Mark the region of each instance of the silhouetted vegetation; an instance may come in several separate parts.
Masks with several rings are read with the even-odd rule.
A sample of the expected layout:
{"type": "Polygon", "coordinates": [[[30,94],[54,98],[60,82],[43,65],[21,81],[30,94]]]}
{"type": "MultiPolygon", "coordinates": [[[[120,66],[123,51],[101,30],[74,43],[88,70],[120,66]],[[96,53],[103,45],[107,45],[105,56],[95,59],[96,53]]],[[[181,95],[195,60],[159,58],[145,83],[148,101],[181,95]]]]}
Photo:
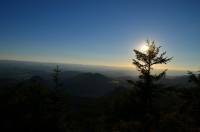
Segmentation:
{"type": "Polygon", "coordinates": [[[200,71],[198,71],[198,74],[194,74],[194,73],[189,71],[188,73],[189,75],[189,81],[195,83],[199,88],[200,86],[200,71]]]}
{"type": "MultiPolygon", "coordinates": [[[[165,57],[166,52],[159,54],[161,48],[156,46],[154,41],[147,41],[148,50],[144,52],[133,50],[136,55],[136,59],[133,59],[133,63],[137,68],[140,73],[139,80],[129,80],[126,83],[126,78],[122,79],[107,77],[98,73],[84,73],[76,71],[62,71],[58,66],[49,74],[45,72],[37,72],[33,70],[30,75],[25,74],[22,79],[7,78],[10,76],[2,77],[5,75],[1,75],[0,82],[0,131],[6,131],[37,132],[51,131],[60,132],[146,132],[198,132],[200,129],[200,100],[199,75],[188,71],[188,84],[190,82],[195,85],[188,85],[184,87],[182,85],[178,86],[160,84],[158,81],[165,76],[167,70],[165,70],[157,75],[153,75],[152,70],[152,66],[158,64],[165,64],[171,60],[172,58],[165,57]]],[[[17,73],[16,69],[13,73],[17,73]]]]}
{"type": "Polygon", "coordinates": [[[134,50],[135,56],[136,54],[136,59],[133,59],[133,66],[134,64],[140,73],[139,78],[142,79],[136,82],[133,82],[129,80],[129,83],[133,84],[135,89],[137,89],[137,95],[139,95],[140,102],[143,107],[142,110],[144,112],[143,115],[144,120],[143,124],[145,125],[144,127],[144,131],[148,131],[153,125],[152,123],[156,122],[154,123],[155,127],[158,123],[157,121],[159,117],[159,113],[153,108],[153,98],[158,95],[158,88],[162,87],[157,85],[153,83],[155,82],[153,81],[157,81],[161,79],[165,76],[167,70],[165,70],[157,75],[154,75],[152,74],[153,66],[159,64],[167,64],[172,58],[165,57],[166,53],[167,52],[164,52],[160,54],[160,48],[162,47],[156,47],[155,42],[156,41],[152,41],[148,40],[146,41],[148,49],[145,51],[134,50]]]}
{"type": "Polygon", "coordinates": [[[55,69],[52,71],[54,71],[53,76],[53,80],[55,84],[55,89],[57,89],[63,84],[61,84],[59,76],[61,72],[61,69],[60,71],[58,64],[55,69]]]}

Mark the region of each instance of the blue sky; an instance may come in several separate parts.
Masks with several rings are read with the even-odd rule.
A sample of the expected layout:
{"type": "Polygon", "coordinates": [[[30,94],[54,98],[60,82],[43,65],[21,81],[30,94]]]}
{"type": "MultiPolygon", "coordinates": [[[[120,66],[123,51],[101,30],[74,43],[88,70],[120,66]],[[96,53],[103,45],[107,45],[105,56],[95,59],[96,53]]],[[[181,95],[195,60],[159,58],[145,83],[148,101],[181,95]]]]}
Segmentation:
{"type": "Polygon", "coordinates": [[[116,66],[131,66],[131,58],[135,57],[131,50],[134,48],[139,48],[143,42],[148,38],[157,40],[158,45],[163,46],[163,49],[167,51],[168,55],[175,58],[167,67],[174,69],[200,69],[200,35],[200,2],[197,0],[150,0],[141,0],[67,0],[5,0],[0,0],[0,59],[9,59],[34,61],[55,62],[86,64],[116,66]]]}

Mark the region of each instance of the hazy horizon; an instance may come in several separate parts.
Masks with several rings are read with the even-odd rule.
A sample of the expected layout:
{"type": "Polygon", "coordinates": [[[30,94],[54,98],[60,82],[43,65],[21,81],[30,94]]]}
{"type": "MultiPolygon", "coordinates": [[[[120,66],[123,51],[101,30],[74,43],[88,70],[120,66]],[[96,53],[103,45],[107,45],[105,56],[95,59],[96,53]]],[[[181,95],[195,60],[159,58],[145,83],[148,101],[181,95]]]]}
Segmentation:
{"type": "Polygon", "coordinates": [[[177,0],[161,1],[134,1],[124,0],[114,1],[110,0],[106,1],[74,1],[52,0],[47,2],[44,0],[24,0],[12,1],[1,1],[0,8],[0,17],[2,21],[0,21],[0,59],[11,60],[37,61],[44,62],[67,63],[89,65],[99,65],[117,67],[123,67],[132,68],[132,58],[134,58],[133,49],[140,49],[146,39],[155,40],[158,46],[162,46],[161,51],[167,51],[168,56],[174,56],[173,60],[166,66],[157,66],[158,69],[189,70],[197,71],[200,67],[200,56],[199,51],[200,47],[199,43],[200,39],[199,35],[200,33],[199,27],[200,19],[199,15],[200,10],[199,6],[200,2],[195,0],[181,1],[177,0]]]}
{"type": "MultiPolygon", "coordinates": [[[[37,61],[15,60],[4,60],[0,59],[0,62],[5,61],[9,63],[10,62],[20,62],[25,63],[46,64],[46,66],[57,65],[59,65],[60,66],[62,71],[72,70],[77,71],[93,72],[102,73],[109,71],[113,74],[119,76],[121,75],[119,74],[124,73],[121,76],[137,76],[139,73],[134,65],[133,65],[129,67],[110,66],[100,65],[81,64],[68,63],[52,62],[43,62],[37,61]],[[69,65],[74,65],[78,67],[70,67],[70,68],[66,70],[66,66],[68,66],[69,65]],[[120,73],[117,73],[118,72],[120,73]]],[[[154,73],[158,73],[163,70],[167,69],[167,76],[182,76],[187,75],[187,72],[190,71],[196,72],[195,70],[185,69],[180,69],[158,68],[154,68],[153,74],[154,73]]],[[[23,68],[23,65],[22,66],[23,68]]]]}
{"type": "Polygon", "coordinates": [[[99,1],[99,0],[83,2],[84,1],[63,1],[61,0],[48,2],[44,1],[22,0],[16,1],[10,0],[12,1],[1,1],[0,8],[0,17],[2,21],[0,21],[0,59],[23,60],[30,61],[53,62],[79,64],[94,65],[101,65],[117,67],[132,67],[132,58],[134,58],[133,49],[140,49],[146,39],[156,40],[156,44],[162,47],[162,51],[166,50],[168,56],[174,56],[173,60],[166,66],[168,69],[185,70],[198,70],[200,66],[199,46],[200,38],[198,34],[200,34],[199,26],[200,20],[199,14],[200,10],[199,6],[200,2],[194,0],[190,1],[180,1],[176,0],[164,1],[131,1],[127,0],[123,1],[99,1]]]}

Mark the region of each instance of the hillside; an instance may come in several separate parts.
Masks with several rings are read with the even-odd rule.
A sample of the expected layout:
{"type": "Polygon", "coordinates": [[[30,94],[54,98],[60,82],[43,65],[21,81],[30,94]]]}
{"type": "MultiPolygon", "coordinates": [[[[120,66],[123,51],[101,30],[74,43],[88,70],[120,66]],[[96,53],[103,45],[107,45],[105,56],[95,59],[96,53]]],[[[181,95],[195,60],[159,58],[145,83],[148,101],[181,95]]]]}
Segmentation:
{"type": "Polygon", "coordinates": [[[81,73],[83,74],[78,74],[78,75],[71,78],[70,78],[64,82],[64,87],[70,94],[80,96],[101,96],[106,94],[114,90],[115,86],[116,85],[112,83],[112,79],[105,76],[101,74],[95,73],[81,73]]]}

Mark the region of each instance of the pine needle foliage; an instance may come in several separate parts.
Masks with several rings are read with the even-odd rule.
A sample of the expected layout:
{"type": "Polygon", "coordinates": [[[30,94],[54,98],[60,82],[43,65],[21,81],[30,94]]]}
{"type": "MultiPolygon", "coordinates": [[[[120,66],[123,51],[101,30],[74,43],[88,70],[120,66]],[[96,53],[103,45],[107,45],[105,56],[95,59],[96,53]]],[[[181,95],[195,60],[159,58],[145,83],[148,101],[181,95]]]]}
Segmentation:
{"type": "Polygon", "coordinates": [[[60,78],[59,78],[61,71],[58,65],[57,65],[55,69],[53,69],[53,80],[55,84],[55,89],[59,88],[61,85],[60,78]]]}
{"type": "Polygon", "coordinates": [[[136,58],[132,60],[133,65],[136,66],[136,67],[140,74],[139,77],[141,80],[135,83],[137,88],[138,86],[141,92],[144,103],[148,106],[149,105],[151,105],[152,101],[152,92],[154,87],[153,82],[156,81],[160,80],[161,78],[165,77],[167,69],[163,70],[161,73],[153,75],[152,73],[153,67],[154,66],[160,64],[166,64],[172,60],[172,57],[167,57],[166,55],[166,51],[160,53],[161,46],[157,47],[155,41],[147,40],[146,42],[146,46],[149,48],[145,51],[140,51],[135,49],[133,50],[135,54],[136,58]]]}

